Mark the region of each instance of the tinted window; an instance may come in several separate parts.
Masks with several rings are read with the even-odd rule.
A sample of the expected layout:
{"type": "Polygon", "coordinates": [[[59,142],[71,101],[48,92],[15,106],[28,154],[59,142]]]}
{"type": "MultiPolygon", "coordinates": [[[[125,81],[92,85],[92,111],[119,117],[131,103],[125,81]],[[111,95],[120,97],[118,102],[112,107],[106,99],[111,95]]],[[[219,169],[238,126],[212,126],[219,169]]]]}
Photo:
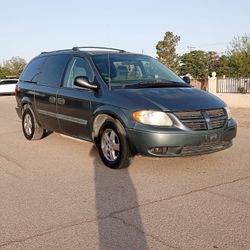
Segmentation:
{"type": "Polygon", "coordinates": [[[39,80],[39,84],[43,84],[56,87],[60,85],[63,75],[65,68],[69,59],[69,56],[67,55],[57,55],[53,56],[48,56],[44,66],[43,71],[39,80]]]}
{"type": "Polygon", "coordinates": [[[39,58],[37,58],[31,61],[24,70],[20,78],[21,81],[33,82],[37,82],[38,80],[39,75],[40,77],[42,67],[45,61],[45,58],[43,57],[39,58]]]}
{"type": "Polygon", "coordinates": [[[79,76],[83,76],[87,77],[90,82],[93,82],[94,78],[93,72],[92,71],[88,63],[84,59],[75,57],[77,58],[75,58],[72,59],[67,69],[64,80],[63,86],[71,88],[76,87],[75,85],[74,87],[74,82],[75,78],[79,76]]]}

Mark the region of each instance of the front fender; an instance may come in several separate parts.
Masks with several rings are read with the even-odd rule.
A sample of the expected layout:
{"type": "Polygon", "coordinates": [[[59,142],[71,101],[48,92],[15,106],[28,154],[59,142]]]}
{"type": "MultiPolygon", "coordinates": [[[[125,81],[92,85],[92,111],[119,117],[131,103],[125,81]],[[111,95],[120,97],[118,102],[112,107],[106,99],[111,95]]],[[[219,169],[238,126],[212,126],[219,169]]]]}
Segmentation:
{"type": "Polygon", "coordinates": [[[116,107],[111,105],[102,105],[104,106],[99,106],[93,113],[93,123],[98,115],[103,114],[108,115],[114,118],[119,120],[124,127],[128,127],[129,125],[129,120],[127,116],[125,114],[122,109],[116,107]]]}
{"type": "MultiPolygon", "coordinates": [[[[107,115],[115,119],[119,120],[119,121],[126,131],[130,128],[134,128],[135,124],[135,121],[131,118],[130,117],[130,112],[127,110],[123,110],[117,107],[116,107],[109,105],[105,105],[98,107],[93,113],[93,120],[92,127],[93,125],[92,132],[92,138],[95,143],[99,132],[99,130],[107,118],[107,115]]],[[[132,145],[130,139],[127,137],[129,145],[130,145],[131,152],[133,153],[135,152],[134,145],[132,145]]]]}
{"type": "Polygon", "coordinates": [[[118,120],[124,128],[125,129],[129,127],[129,122],[130,124],[129,118],[128,118],[123,110],[117,107],[110,105],[104,105],[96,108],[93,113],[92,128],[92,140],[95,141],[98,135],[100,128],[101,128],[103,123],[105,122],[108,117],[112,117],[114,119],[118,120]]]}

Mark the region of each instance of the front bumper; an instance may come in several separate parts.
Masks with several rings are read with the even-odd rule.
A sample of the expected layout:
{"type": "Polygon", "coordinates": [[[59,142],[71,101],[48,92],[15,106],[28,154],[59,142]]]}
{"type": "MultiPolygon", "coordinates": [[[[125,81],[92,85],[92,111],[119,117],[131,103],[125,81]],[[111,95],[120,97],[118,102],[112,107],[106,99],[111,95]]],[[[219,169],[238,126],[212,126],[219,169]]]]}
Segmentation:
{"type": "Polygon", "coordinates": [[[150,131],[145,131],[133,129],[127,129],[127,133],[129,142],[132,150],[135,154],[147,155],[152,156],[162,157],[173,156],[179,156],[198,155],[216,152],[217,151],[223,150],[232,146],[232,139],[236,136],[237,130],[237,125],[234,119],[230,119],[227,124],[224,128],[215,130],[197,131],[186,131],[182,130],[178,131],[166,131],[162,132],[150,131]]]}

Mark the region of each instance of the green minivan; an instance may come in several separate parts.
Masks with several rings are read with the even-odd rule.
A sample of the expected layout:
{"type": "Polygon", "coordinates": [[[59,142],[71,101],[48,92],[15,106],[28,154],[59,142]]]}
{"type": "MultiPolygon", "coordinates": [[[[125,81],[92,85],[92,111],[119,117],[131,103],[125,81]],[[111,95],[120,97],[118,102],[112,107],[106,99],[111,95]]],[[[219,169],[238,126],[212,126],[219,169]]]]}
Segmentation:
{"type": "Polygon", "coordinates": [[[232,139],[236,136],[237,126],[236,121],[231,118],[229,110],[225,103],[216,96],[191,86],[165,66],[150,56],[132,53],[117,49],[98,47],[76,47],[69,49],[42,53],[30,61],[24,70],[19,80],[16,88],[17,112],[22,121],[23,134],[29,140],[41,139],[49,130],[90,141],[96,144],[103,163],[110,168],[121,168],[128,167],[134,155],[138,154],[156,157],[170,157],[206,154],[226,149],[232,145],[232,139]]]}

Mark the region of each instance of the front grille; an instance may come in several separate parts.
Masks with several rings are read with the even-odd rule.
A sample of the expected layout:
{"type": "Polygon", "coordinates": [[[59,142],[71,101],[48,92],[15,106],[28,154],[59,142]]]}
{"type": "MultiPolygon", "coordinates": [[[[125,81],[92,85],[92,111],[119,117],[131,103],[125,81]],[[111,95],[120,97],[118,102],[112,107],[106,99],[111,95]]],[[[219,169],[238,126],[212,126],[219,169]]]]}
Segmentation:
{"type": "Polygon", "coordinates": [[[178,117],[180,119],[184,119],[182,120],[189,119],[202,119],[203,117],[201,113],[201,111],[190,111],[186,112],[175,112],[175,113],[178,117]]]}
{"type": "Polygon", "coordinates": [[[232,144],[232,142],[230,141],[222,141],[220,142],[208,143],[204,143],[200,145],[196,146],[184,146],[181,152],[182,157],[183,156],[192,155],[198,155],[203,154],[210,153],[222,150],[227,148],[231,146],[232,144]]]}
{"type": "Polygon", "coordinates": [[[206,112],[210,118],[220,117],[225,115],[225,113],[224,109],[216,109],[212,110],[207,110],[206,112]]]}
{"type": "Polygon", "coordinates": [[[196,131],[208,130],[215,129],[223,128],[227,120],[227,117],[224,109],[222,107],[221,109],[205,110],[200,111],[196,111],[174,112],[174,114],[182,123],[183,124],[190,129],[196,131]]]}
{"type": "Polygon", "coordinates": [[[215,129],[223,127],[225,123],[225,120],[223,119],[219,120],[213,120],[211,121],[212,129],[215,129]]]}
{"type": "Polygon", "coordinates": [[[193,121],[182,121],[184,125],[193,130],[207,130],[207,125],[205,121],[197,121],[191,120],[193,121]]]}

